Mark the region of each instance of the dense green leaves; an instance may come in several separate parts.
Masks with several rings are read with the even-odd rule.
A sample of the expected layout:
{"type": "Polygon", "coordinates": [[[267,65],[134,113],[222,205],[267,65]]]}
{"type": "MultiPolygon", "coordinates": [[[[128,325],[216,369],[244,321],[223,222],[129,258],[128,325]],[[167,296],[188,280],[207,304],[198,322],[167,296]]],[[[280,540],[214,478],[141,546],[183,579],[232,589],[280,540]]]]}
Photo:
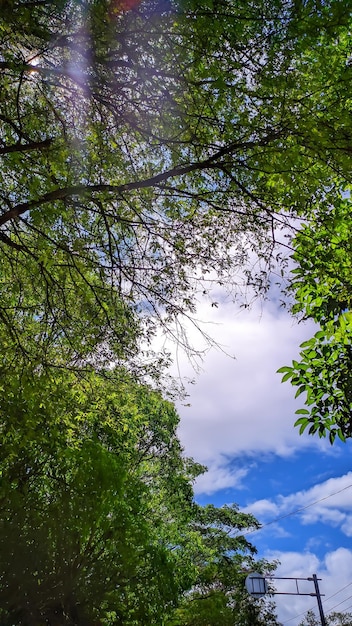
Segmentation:
{"type": "Polygon", "coordinates": [[[40,624],[63,625],[162,624],[173,612],[185,593],[195,586],[210,584],[213,577],[243,596],[242,580],[237,571],[253,564],[254,547],[242,536],[245,530],[259,525],[252,516],[240,513],[236,507],[202,508],[194,503],[192,485],[195,478],[204,468],[185,458],[176,434],[178,417],[172,405],[161,398],[160,394],[132,381],[126,373],[102,376],[89,373],[80,381],[74,373],[64,371],[51,374],[29,371],[20,374],[3,372],[2,379],[6,386],[0,417],[2,443],[0,457],[0,620],[3,625],[33,626],[40,624]]]}
{"type": "Polygon", "coordinates": [[[194,312],[197,289],[209,294],[216,283],[224,284],[236,295],[240,272],[257,291],[266,289],[279,228],[288,224],[288,217],[308,216],[329,190],[332,195],[350,175],[350,82],[349,13],[344,0],[329,0],[321,9],[313,3],[256,0],[241,2],[135,2],[133,10],[123,10],[124,4],[99,0],[40,2],[6,1],[1,20],[0,69],[1,185],[0,243],[6,263],[5,284],[1,286],[1,318],[27,360],[43,351],[43,364],[53,360],[52,346],[61,345],[62,363],[77,364],[94,355],[108,363],[114,352],[127,363],[136,360],[135,345],[152,336],[157,323],[175,335],[175,323],[194,312]],[[32,313],[41,330],[23,325],[32,313]],[[263,261],[258,272],[252,268],[253,252],[263,261]],[[11,297],[7,286],[12,285],[16,294],[11,297]]]}
{"type": "Polygon", "coordinates": [[[352,330],[351,284],[352,268],[351,231],[351,206],[348,189],[342,196],[332,198],[328,195],[314,216],[303,226],[293,241],[295,252],[293,256],[296,266],[292,273],[291,289],[295,298],[293,310],[318,323],[321,327],[311,339],[301,345],[300,362],[294,360],[291,367],[283,367],[278,371],[284,374],[283,380],[290,380],[293,385],[298,387],[296,396],[304,392],[307,408],[298,410],[299,418],[296,423],[302,433],[307,427],[310,434],[328,435],[332,444],[336,436],[343,440],[352,434],[351,414],[352,408],[351,352],[352,330]]]}
{"type": "Polygon", "coordinates": [[[192,562],[196,565],[196,574],[192,589],[185,593],[180,603],[167,622],[171,626],[216,626],[220,623],[229,626],[235,624],[239,626],[262,626],[266,624],[276,626],[277,622],[275,614],[267,600],[252,600],[245,588],[245,579],[249,571],[255,569],[268,572],[274,567],[267,562],[255,563],[254,556],[255,550],[240,533],[247,528],[253,529],[258,528],[258,522],[251,516],[239,512],[237,506],[225,506],[220,509],[210,505],[203,508],[199,506],[190,525],[192,530],[193,546],[192,562]]]}
{"type": "Polygon", "coordinates": [[[125,379],[119,383],[92,376],[79,384],[72,375],[63,374],[49,379],[45,375],[8,379],[7,400],[2,404],[1,421],[2,434],[0,506],[1,510],[0,590],[2,623],[14,624],[63,623],[93,623],[102,619],[116,623],[158,623],[168,606],[175,602],[187,579],[187,571],[177,574],[177,562],[169,548],[170,541],[177,541],[176,528],[187,523],[191,510],[191,466],[180,457],[181,450],[175,432],[178,419],[173,408],[156,394],[125,379]],[[175,498],[165,496],[167,488],[176,494],[175,498]]]}

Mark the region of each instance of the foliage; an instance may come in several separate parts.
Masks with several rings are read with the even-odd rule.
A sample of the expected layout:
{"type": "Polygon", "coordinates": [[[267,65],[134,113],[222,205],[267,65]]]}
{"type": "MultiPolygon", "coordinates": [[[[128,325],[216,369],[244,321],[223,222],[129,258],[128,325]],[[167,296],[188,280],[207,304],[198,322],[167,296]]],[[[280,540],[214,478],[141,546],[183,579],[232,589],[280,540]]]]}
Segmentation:
{"type": "Polygon", "coordinates": [[[329,194],[314,218],[302,227],[295,237],[293,258],[296,264],[291,285],[295,300],[293,310],[318,323],[320,327],[313,337],[301,345],[300,361],[293,361],[292,366],[283,367],[278,371],[284,374],[283,380],[290,380],[292,384],[298,387],[296,395],[306,393],[306,408],[296,411],[300,416],[296,423],[302,432],[309,427],[309,433],[318,433],[320,437],[328,434],[332,444],[336,436],[343,440],[352,434],[351,412],[352,408],[352,383],[351,372],[352,304],[351,300],[352,288],[352,254],[350,233],[352,225],[350,196],[345,193],[333,204],[329,194]]]}
{"type": "MultiPolygon", "coordinates": [[[[327,626],[351,626],[352,622],[352,614],[344,612],[332,612],[325,616],[325,619],[327,626]]],[[[320,621],[312,610],[307,612],[307,613],[304,619],[299,626],[320,626],[321,622],[320,621]]]]}
{"type": "Polygon", "coordinates": [[[17,359],[48,364],[78,366],[84,362],[133,361],[138,355],[138,344],[152,336],[157,323],[182,342],[187,342],[180,328],[182,315],[193,316],[198,289],[211,296],[213,284],[225,284],[236,295],[240,269],[245,282],[265,292],[279,226],[287,225],[289,216],[308,216],[329,188],[331,195],[350,174],[351,100],[348,92],[351,79],[348,0],[330,0],[321,5],[283,0],[202,1],[120,3],[106,0],[66,0],[44,1],[7,0],[2,5],[0,57],[1,196],[0,236],[3,264],[0,298],[1,321],[18,350],[17,359]],[[250,268],[254,252],[263,261],[258,270],[250,268]]]}
{"type": "MultiPolygon", "coordinates": [[[[0,22],[0,240],[2,264],[0,280],[1,402],[0,568],[1,622],[7,626],[145,624],[178,623],[275,623],[275,617],[243,595],[243,568],[253,566],[253,547],[243,538],[243,531],[257,522],[234,508],[200,508],[193,503],[192,482],[201,468],[183,457],[176,434],[177,416],[172,406],[132,376],[142,343],[149,343],[158,327],[188,345],[181,328],[181,317],[194,315],[199,289],[211,300],[213,287],[224,284],[236,298],[239,280],[265,294],[279,230],[302,220],[308,225],[295,240],[298,256],[312,258],[300,242],[325,226],[324,213],[347,211],[348,201],[337,194],[350,182],[351,97],[349,0],[298,3],[292,0],[117,1],[103,0],[4,0],[0,22]],[[259,270],[250,266],[255,253],[259,270]]],[[[349,389],[347,350],[349,261],[347,252],[340,291],[327,281],[326,292],[311,295],[317,310],[325,302],[313,379],[322,361],[341,362],[338,383],[324,375],[321,389],[312,389],[324,421],[314,413],[313,428],[323,434],[330,426],[326,412],[336,389],[344,400],[349,389]]],[[[339,403],[332,431],[344,436],[349,432],[345,407],[339,403]]],[[[336,238],[348,245],[343,216],[336,224],[336,238]]],[[[316,240],[324,279],[326,242],[316,240]]],[[[303,310],[308,301],[297,272],[297,289],[303,310]]]]}
{"type": "Polygon", "coordinates": [[[266,573],[275,566],[265,562],[255,562],[253,557],[255,550],[240,533],[248,527],[258,528],[258,522],[252,517],[239,512],[237,506],[225,506],[219,509],[211,505],[204,507],[198,507],[190,526],[193,535],[199,539],[193,542],[191,561],[196,564],[196,576],[192,589],[186,592],[180,604],[171,615],[167,624],[171,626],[214,626],[218,624],[243,626],[271,624],[275,626],[277,623],[273,608],[267,600],[252,600],[245,588],[245,579],[249,571],[255,569],[266,570],[266,573]],[[242,556],[248,550],[248,556],[242,556]]]}
{"type": "Polygon", "coordinates": [[[177,417],[173,407],[149,390],[122,378],[120,385],[92,376],[78,385],[73,376],[66,373],[50,379],[42,375],[10,381],[1,411],[2,440],[1,455],[1,543],[0,572],[1,620],[3,624],[26,624],[99,623],[101,619],[119,623],[157,623],[169,604],[175,602],[186,574],[177,574],[176,561],[166,542],[171,540],[167,517],[177,516],[177,524],[186,523],[191,511],[191,483],[186,461],[182,460],[175,432],[177,417]],[[154,490],[159,492],[164,512],[164,537],[156,523],[160,517],[152,508],[155,504],[154,490]],[[164,498],[167,488],[178,496],[164,498]],[[158,472],[158,481],[151,480],[158,472]]]}
{"type": "Polygon", "coordinates": [[[132,380],[126,373],[98,375],[91,373],[79,380],[74,372],[60,370],[49,376],[47,372],[33,372],[29,369],[20,373],[2,370],[3,396],[0,417],[1,434],[0,471],[0,621],[4,626],[67,625],[74,626],[160,624],[173,612],[183,593],[190,589],[228,556],[229,564],[223,574],[237,581],[236,573],[244,564],[253,563],[254,548],[243,538],[243,531],[258,524],[252,516],[240,513],[236,507],[221,509],[210,507],[203,509],[194,503],[192,485],[194,478],[205,469],[183,457],[177,434],[178,417],[172,405],[161,398],[160,394],[132,380]]]}

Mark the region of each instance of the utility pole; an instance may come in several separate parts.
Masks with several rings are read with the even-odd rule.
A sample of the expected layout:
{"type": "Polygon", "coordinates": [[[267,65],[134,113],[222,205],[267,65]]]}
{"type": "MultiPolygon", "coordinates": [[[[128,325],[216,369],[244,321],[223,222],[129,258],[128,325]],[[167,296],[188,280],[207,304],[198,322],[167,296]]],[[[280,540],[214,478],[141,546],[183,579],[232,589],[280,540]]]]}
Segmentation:
{"type": "Polygon", "coordinates": [[[308,578],[308,580],[313,580],[315,588],[315,597],[316,595],[318,605],[321,623],[322,626],[326,626],[326,622],[323,610],[320,591],[318,581],[317,575],[313,573],[312,578],[308,578]]]}
{"type": "Polygon", "coordinates": [[[322,595],[320,591],[318,582],[319,580],[315,574],[308,578],[265,576],[255,572],[248,575],[246,579],[245,584],[248,593],[254,597],[258,598],[262,597],[268,593],[272,594],[285,595],[314,596],[318,599],[317,600],[321,623],[321,626],[327,626],[325,618],[321,599],[322,595]],[[293,580],[296,584],[296,591],[290,592],[279,592],[275,590],[269,590],[267,584],[266,579],[283,580],[293,580]],[[315,593],[304,593],[299,590],[298,581],[313,581],[315,589],[315,593]]]}

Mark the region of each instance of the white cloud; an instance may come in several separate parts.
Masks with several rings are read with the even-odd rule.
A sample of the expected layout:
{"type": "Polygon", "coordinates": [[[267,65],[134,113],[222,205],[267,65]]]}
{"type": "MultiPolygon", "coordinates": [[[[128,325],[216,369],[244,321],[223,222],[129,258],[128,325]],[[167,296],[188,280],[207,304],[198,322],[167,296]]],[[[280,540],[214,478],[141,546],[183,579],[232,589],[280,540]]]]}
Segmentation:
{"type": "Polygon", "coordinates": [[[242,509],[246,512],[249,512],[259,519],[267,518],[272,519],[277,518],[280,514],[280,509],[279,505],[271,500],[267,499],[261,499],[253,503],[245,509],[242,509]]]}
{"type": "Polygon", "coordinates": [[[196,495],[199,494],[211,494],[219,490],[229,488],[239,488],[244,477],[248,474],[250,467],[239,469],[228,469],[226,465],[222,466],[217,464],[213,464],[208,467],[208,471],[197,479],[194,490],[196,495]]]}
{"type": "Polygon", "coordinates": [[[296,511],[303,524],[313,524],[319,521],[334,527],[339,527],[346,536],[352,536],[352,471],[344,475],[330,479],[315,485],[309,489],[297,492],[288,496],[278,496],[273,500],[259,500],[247,506],[246,511],[258,516],[262,522],[269,521],[287,515],[296,511]]]}
{"type": "MultiPolygon", "coordinates": [[[[180,404],[178,408],[181,418],[179,433],[187,454],[215,469],[213,491],[221,467],[224,481],[230,483],[233,470],[227,460],[245,453],[254,457],[259,454],[272,453],[282,456],[293,454],[295,450],[310,446],[326,446],[325,442],[306,436],[300,436],[294,427],[295,411],[304,401],[294,401],[294,391],[289,383],[281,384],[281,376],[275,371],[298,356],[299,344],[314,333],[314,325],[297,324],[285,310],[277,308],[276,303],[266,303],[265,309],[257,302],[251,310],[240,310],[231,303],[221,303],[217,309],[201,301],[197,312],[199,319],[207,320],[206,330],[224,350],[211,349],[206,356],[195,384],[188,387],[190,407],[180,404]],[[229,472],[226,480],[223,472],[229,472]],[[230,359],[229,354],[236,356],[230,359]]],[[[193,378],[195,374],[185,354],[177,354],[177,369],[182,377],[193,378]]],[[[192,327],[189,331],[191,343],[200,350],[205,347],[200,335],[192,327]]],[[[203,480],[210,489],[209,477],[203,480]]]]}
{"type": "Polygon", "coordinates": [[[347,515],[344,522],[341,526],[341,529],[344,534],[349,537],[352,537],[352,515],[347,515]]]}

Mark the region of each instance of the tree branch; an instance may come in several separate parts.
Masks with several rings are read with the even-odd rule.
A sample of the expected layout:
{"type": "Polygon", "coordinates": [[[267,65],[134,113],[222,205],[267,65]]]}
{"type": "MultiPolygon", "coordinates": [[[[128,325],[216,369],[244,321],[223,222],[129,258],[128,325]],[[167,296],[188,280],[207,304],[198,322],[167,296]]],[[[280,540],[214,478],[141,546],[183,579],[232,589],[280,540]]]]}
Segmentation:
{"type": "Polygon", "coordinates": [[[100,184],[94,185],[76,185],[54,190],[45,194],[36,200],[31,200],[17,205],[0,216],[0,226],[32,209],[57,200],[62,200],[68,197],[90,195],[96,192],[111,192],[119,194],[128,191],[152,187],[166,180],[198,171],[215,168],[219,168],[222,157],[229,155],[236,151],[260,146],[264,146],[281,135],[281,132],[274,132],[263,139],[259,140],[245,141],[235,142],[225,146],[206,159],[185,165],[179,165],[146,179],[133,181],[119,185],[100,184]]]}
{"type": "Polygon", "coordinates": [[[23,144],[17,143],[12,145],[0,147],[0,155],[4,155],[9,153],[18,152],[25,152],[35,150],[41,150],[46,148],[50,146],[52,142],[52,138],[47,138],[46,140],[40,141],[23,144]]]}

